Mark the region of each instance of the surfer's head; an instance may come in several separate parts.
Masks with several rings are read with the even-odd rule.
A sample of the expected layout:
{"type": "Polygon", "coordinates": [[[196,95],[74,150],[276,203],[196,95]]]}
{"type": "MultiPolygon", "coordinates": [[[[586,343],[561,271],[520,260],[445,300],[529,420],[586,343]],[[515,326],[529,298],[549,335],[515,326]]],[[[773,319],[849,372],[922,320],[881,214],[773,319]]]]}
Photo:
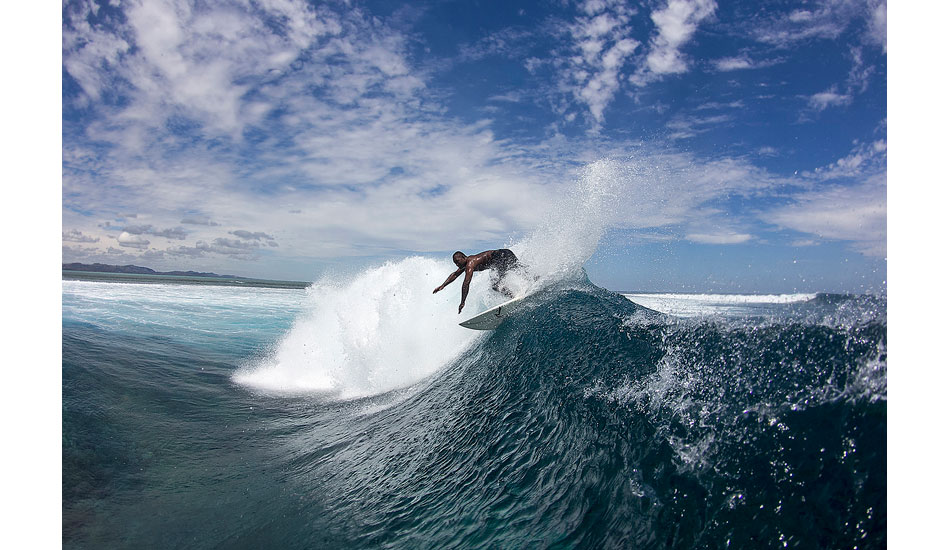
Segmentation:
{"type": "Polygon", "coordinates": [[[458,267],[462,267],[465,265],[467,257],[465,254],[460,251],[456,251],[452,257],[453,261],[458,267]]]}

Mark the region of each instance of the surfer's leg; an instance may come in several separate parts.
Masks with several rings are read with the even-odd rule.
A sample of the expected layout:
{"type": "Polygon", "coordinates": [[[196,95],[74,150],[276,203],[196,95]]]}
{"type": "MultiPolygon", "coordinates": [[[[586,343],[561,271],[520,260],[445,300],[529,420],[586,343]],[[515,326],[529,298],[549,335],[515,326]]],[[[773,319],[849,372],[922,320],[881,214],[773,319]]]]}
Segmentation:
{"type": "Polygon", "coordinates": [[[492,289],[497,292],[504,294],[510,298],[514,297],[513,293],[506,287],[501,285],[502,280],[506,271],[498,270],[492,270],[492,289]]]}

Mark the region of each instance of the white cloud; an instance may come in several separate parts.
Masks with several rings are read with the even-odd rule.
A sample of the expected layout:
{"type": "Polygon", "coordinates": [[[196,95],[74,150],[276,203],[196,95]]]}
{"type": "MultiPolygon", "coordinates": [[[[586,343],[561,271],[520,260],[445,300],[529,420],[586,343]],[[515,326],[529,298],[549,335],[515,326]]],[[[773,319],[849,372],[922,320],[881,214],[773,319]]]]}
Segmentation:
{"type": "Polygon", "coordinates": [[[688,240],[703,244],[712,244],[727,245],[744,243],[749,241],[754,237],[750,234],[742,233],[722,232],[724,233],[691,233],[684,236],[688,240]]]}
{"type": "Polygon", "coordinates": [[[274,237],[263,232],[251,232],[244,230],[237,230],[229,232],[231,234],[237,236],[242,239],[249,240],[259,241],[263,240],[268,241],[274,241],[274,237]]]}
{"type": "Polygon", "coordinates": [[[854,45],[850,50],[852,61],[852,67],[849,73],[847,81],[847,87],[850,93],[862,93],[866,91],[869,85],[870,78],[876,70],[876,67],[867,65],[864,62],[863,49],[854,45]]]}
{"type": "Polygon", "coordinates": [[[664,75],[687,72],[687,61],[680,50],[692,37],[700,23],[715,12],[717,5],[714,0],[669,0],[665,7],[652,13],[651,18],[657,28],[657,34],[650,40],[650,51],[646,58],[646,65],[630,78],[632,83],[642,86],[664,75]]]}
{"type": "Polygon", "coordinates": [[[515,91],[511,91],[504,94],[499,94],[491,96],[486,99],[489,101],[511,103],[518,103],[522,102],[525,98],[525,93],[515,91]]]}
{"type": "Polygon", "coordinates": [[[219,224],[210,219],[208,216],[197,214],[192,215],[187,215],[179,222],[183,224],[194,225],[202,225],[215,226],[219,224]]]}
{"type": "Polygon", "coordinates": [[[64,56],[63,64],[68,73],[75,79],[90,100],[99,100],[103,91],[114,85],[109,73],[101,68],[116,66],[120,57],[130,49],[130,45],[123,39],[110,33],[92,29],[84,20],[76,33],[63,32],[64,50],[68,48],[71,52],[69,56],[64,56]]]}
{"type": "Polygon", "coordinates": [[[761,42],[782,48],[791,48],[804,41],[838,39],[856,19],[864,28],[862,41],[879,46],[884,54],[887,50],[886,38],[887,30],[887,7],[886,0],[818,0],[810,10],[800,9],[786,14],[749,20],[749,33],[761,42]]]}
{"type": "MultiPolygon", "coordinates": [[[[133,235],[150,235],[162,237],[169,239],[183,240],[187,237],[188,233],[184,228],[179,227],[163,229],[159,229],[150,224],[143,225],[127,225],[122,228],[126,233],[133,235]]],[[[112,227],[108,222],[104,227],[112,227]]]]}
{"type": "Polygon", "coordinates": [[[71,230],[62,232],[62,240],[66,242],[87,243],[95,243],[101,240],[97,237],[89,236],[80,231],[72,228],[71,230]]]}
{"type": "Polygon", "coordinates": [[[886,254],[886,224],[887,218],[886,195],[886,175],[879,174],[858,185],[847,186],[843,185],[828,186],[818,190],[796,196],[794,203],[771,210],[762,217],[764,221],[804,233],[808,233],[824,239],[851,241],[854,249],[867,256],[883,258],[886,254]]]}
{"type": "MultiPolygon", "coordinates": [[[[170,119],[183,116],[201,123],[208,132],[236,137],[268,111],[267,104],[248,102],[246,94],[255,93],[261,77],[273,79],[287,71],[296,58],[322,38],[333,36],[341,31],[341,24],[332,13],[293,0],[261,2],[246,6],[226,2],[206,4],[196,8],[188,1],[155,1],[123,3],[125,21],[91,22],[87,12],[77,7],[70,8],[64,28],[64,66],[69,74],[80,82],[86,95],[83,100],[99,100],[106,83],[116,92],[126,94],[131,101],[100,129],[118,132],[115,142],[138,146],[142,139],[125,142],[122,138],[138,132],[159,129],[170,119]],[[111,24],[111,32],[104,27],[111,24]]],[[[356,52],[390,73],[399,73],[399,64],[384,51],[356,52]]],[[[333,43],[324,41],[326,56],[335,54],[333,43]]]]}
{"type": "Polygon", "coordinates": [[[759,41],[782,48],[789,48],[802,41],[814,39],[835,39],[844,32],[854,11],[854,5],[858,0],[837,1],[833,0],[823,0],[812,10],[795,10],[790,13],[764,19],[755,19],[749,22],[751,34],[759,41]]]}
{"type": "Polygon", "coordinates": [[[736,57],[730,57],[714,60],[713,63],[717,70],[725,72],[737,70],[750,69],[755,67],[752,61],[746,56],[738,56],[736,57]]]}
{"type": "Polygon", "coordinates": [[[789,50],[805,44],[812,44],[823,41],[839,49],[843,47],[849,51],[852,65],[846,80],[808,97],[808,108],[813,111],[822,111],[830,107],[843,107],[851,104],[857,95],[866,91],[873,75],[885,72],[876,62],[877,56],[869,56],[869,46],[879,47],[882,53],[886,54],[886,0],[819,0],[806,9],[799,9],[788,13],[751,17],[747,23],[748,33],[760,42],[782,50],[789,50]]]}
{"type": "Polygon", "coordinates": [[[744,101],[740,99],[728,103],[718,102],[708,102],[700,105],[695,109],[698,111],[707,110],[730,109],[743,109],[746,105],[744,101]]]}
{"type": "Polygon", "coordinates": [[[605,110],[620,88],[620,71],[641,43],[630,37],[631,30],[628,24],[634,12],[623,3],[614,1],[588,2],[581,6],[584,16],[578,17],[569,27],[574,53],[567,58],[567,64],[563,71],[563,77],[575,99],[586,105],[596,125],[603,123],[605,110]]]}
{"type": "Polygon", "coordinates": [[[495,32],[480,39],[473,44],[465,44],[460,47],[459,60],[464,61],[474,61],[494,56],[501,56],[516,59],[524,59],[527,55],[526,46],[530,44],[531,33],[521,28],[508,28],[495,32]]]}
{"type": "Polygon", "coordinates": [[[151,242],[140,235],[134,235],[127,232],[122,232],[116,239],[119,245],[123,247],[145,249],[151,242]]]}
{"type": "Polygon", "coordinates": [[[666,126],[672,131],[669,135],[670,139],[683,139],[693,137],[699,134],[707,132],[720,125],[730,122],[733,118],[729,115],[723,114],[703,117],[676,115],[666,126]]]}
{"type": "Polygon", "coordinates": [[[834,87],[823,92],[817,93],[809,97],[808,104],[813,110],[821,111],[831,106],[841,106],[850,104],[853,99],[851,95],[845,94],[839,94],[834,87]]]}
{"type": "Polygon", "coordinates": [[[760,219],[766,222],[818,237],[818,241],[812,238],[799,239],[791,244],[795,246],[813,245],[823,240],[849,241],[852,248],[869,257],[882,258],[886,256],[887,195],[887,143],[883,139],[868,143],[857,143],[849,154],[825,166],[803,172],[797,186],[804,190],[793,195],[790,203],[764,212],[760,219]]]}
{"type": "Polygon", "coordinates": [[[807,10],[795,10],[788,15],[788,20],[792,22],[798,23],[812,21],[814,18],[814,14],[807,10]]]}
{"type": "Polygon", "coordinates": [[[869,11],[869,15],[867,21],[867,35],[871,42],[878,44],[882,47],[882,52],[887,53],[887,4],[886,0],[867,0],[867,6],[869,11]]]}
{"type": "Polygon", "coordinates": [[[826,166],[815,169],[811,175],[822,180],[868,177],[872,175],[881,174],[886,172],[887,143],[883,139],[868,143],[861,143],[856,145],[849,154],[826,166]]]}

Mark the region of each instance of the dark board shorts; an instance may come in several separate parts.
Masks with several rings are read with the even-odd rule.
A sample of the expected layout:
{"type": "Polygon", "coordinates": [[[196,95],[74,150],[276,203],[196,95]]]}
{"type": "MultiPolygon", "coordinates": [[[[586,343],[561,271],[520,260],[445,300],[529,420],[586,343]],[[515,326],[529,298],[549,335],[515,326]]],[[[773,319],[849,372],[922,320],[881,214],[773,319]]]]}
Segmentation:
{"type": "Polygon", "coordinates": [[[518,260],[515,254],[510,249],[497,249],[493,254],[490,263],[490,267],[497,272],[499,276],[503,276],[507,271],[517,266],[518,260]]]}

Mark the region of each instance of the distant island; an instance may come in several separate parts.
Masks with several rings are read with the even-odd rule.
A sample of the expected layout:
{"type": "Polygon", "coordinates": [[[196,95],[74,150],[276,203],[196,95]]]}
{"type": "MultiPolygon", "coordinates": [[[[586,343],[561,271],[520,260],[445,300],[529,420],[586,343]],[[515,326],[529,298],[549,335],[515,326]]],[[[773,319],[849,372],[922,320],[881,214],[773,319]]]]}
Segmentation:
{"type": "Polygon", "coordinates": [[[178,271],[161,272],[145,267],[130,265],[126,265],[122,266],[97,263],[92,264],[74,263],[63,263],[62,270],[104,273],[139,274],[144,275],[161,275],[174,276],[197,277],[205,277],[238,279],[239,277],[232,275],[222,275],[210,272],[178,271]]]}
{"type": "Polygon", "coordinates": [[[247,278],[233,275],[222,275],[210,272],[180,271],[161,272],[145,267],[130,265],[123,266],[103,264],[62,263],[63,279],[84,281],[157,284],[183,284],[282,289],[306,289],[311,283],[298,281],[284,281],[247,278]]]}

